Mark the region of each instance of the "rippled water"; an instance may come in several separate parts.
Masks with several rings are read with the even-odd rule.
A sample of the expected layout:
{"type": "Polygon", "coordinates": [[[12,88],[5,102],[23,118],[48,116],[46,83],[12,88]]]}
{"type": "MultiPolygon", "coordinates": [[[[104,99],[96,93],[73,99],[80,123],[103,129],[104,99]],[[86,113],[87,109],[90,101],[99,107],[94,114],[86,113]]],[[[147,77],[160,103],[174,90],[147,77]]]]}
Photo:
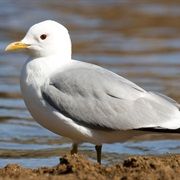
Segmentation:
{"type": "MultiPolygon", "coordinates": [[[[25,167],[36,167],[48,165],[51,166],[59,163],[59,157],[66,153],[69,153],[71,146],[71,141],[66,138],[60,137],[43,128],[34,121],[32,119],[21,98],[19,83],[19,77],[21,68],[27,56],[24,52],[18,52],[4,53],[4,48],[8,43],[22,39],[28,28],[35,23],[39,22],[46,19],[53,19],[65,25],[69,30],[73,43],[73,58],[97,64],[113,71],[131,80],[147,90],[156,91],[169,95],[180,102],[180,85],[179,81],[180,77],[180,10],[180,1],[151,1],[147,2],[130,0],[124,1],[113,0],[109,1],[84,1],[76,0],[76,4],[72,1],[58,1],[54,0],[48,1],[27,1],[19,0],[15,2],[12,0],[1,0],[0,5],[0,111],[0,167],[4,167],[8,163],[17,163],[25,167]]],[[[169,136],[165,135],[160,138],[149,136],[145,138],[136,138],[132,140],[121,144],[119,143],[111,145],[105,144],[103,147],[103,157],[104,163],[110,163],[121,160],[129,155],[136,154],[140,155],[151,154],[180,153],[180,138],[176,135],[169,136]]],[[[93,145],[86,143],[80,146],[80,152],[93,160],[96,159],[93,145]]]]}

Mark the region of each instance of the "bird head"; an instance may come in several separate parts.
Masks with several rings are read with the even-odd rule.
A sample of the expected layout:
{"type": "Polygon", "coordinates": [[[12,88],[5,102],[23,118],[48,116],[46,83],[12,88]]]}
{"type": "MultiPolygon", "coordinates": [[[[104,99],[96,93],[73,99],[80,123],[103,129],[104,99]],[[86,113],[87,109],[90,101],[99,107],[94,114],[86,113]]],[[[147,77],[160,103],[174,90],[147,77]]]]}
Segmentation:
{"type": "Polygon", "coordinates": [[[24,38],[20,41],[18,42],[14,42],[8,45],[5,50],[6,51],[10,50],[27,49],[30,55],[34,57],[41,57],[48,56],[56,54],[71,55],[71,42],[69,34],[67,29],[62,25],[54,21],[50,20],[46,20],[46,21],[41,22],[32,26],[28,31],[24,38]]]}

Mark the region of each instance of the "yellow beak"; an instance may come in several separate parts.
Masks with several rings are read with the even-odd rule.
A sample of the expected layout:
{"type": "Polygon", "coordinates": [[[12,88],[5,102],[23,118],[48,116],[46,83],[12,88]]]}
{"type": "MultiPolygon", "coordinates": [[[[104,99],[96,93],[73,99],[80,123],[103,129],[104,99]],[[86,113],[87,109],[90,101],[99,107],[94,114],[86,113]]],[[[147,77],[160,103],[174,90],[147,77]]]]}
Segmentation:
{"type": "Polygon", "coordinates": [[[5,51],[12,50],[24,49],[28,47],[29,45],[30,47],[30,44],[26,44],[19,42],[14,42],[10,44],[5,48],[5,51]]]}

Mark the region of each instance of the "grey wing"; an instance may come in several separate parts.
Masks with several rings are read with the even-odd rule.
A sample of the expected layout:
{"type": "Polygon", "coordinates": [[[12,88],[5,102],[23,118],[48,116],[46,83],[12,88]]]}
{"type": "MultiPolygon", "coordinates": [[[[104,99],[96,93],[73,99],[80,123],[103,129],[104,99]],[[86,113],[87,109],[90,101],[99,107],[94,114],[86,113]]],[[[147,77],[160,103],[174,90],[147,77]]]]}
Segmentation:
{"type": "Polygon", "coordinates": [[[91,66],[87,65],[79,66],[54,75],[50,78],[50,83],[43,86],[41,90],[44,98],[48,103],[65,116],[72,119],[76,123],[93,129],[106,130],[120,130],[135,129],[145,127],[161,127],[165,124],[177,114],[178,108],[174,104],[162,97],[153,93],[148,93],[133,83],[109,71],[102,68],[98,68],[95,66],[91,66]]]}

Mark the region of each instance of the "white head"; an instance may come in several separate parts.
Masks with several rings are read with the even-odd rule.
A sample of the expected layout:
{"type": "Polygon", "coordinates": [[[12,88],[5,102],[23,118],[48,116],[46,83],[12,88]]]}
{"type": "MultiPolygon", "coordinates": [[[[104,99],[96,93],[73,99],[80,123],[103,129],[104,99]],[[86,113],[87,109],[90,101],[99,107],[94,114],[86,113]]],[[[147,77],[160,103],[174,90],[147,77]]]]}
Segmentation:
{"type": "Polygon", "coordinates": [[[30,55],[37,58],[39,57],[50,56],[55,54],[59,54],[66,57],[66,56],[71,58],[71,42],[70,37],[68,33],[68,30],[62,25],[54,21],[50,20],[46,20],[46,21],[41,22],[32,26],[28,31],[25,37],[19,42],[12,43],[6,47],[6,50],[26,49],[29,51],[30,55]]]}

